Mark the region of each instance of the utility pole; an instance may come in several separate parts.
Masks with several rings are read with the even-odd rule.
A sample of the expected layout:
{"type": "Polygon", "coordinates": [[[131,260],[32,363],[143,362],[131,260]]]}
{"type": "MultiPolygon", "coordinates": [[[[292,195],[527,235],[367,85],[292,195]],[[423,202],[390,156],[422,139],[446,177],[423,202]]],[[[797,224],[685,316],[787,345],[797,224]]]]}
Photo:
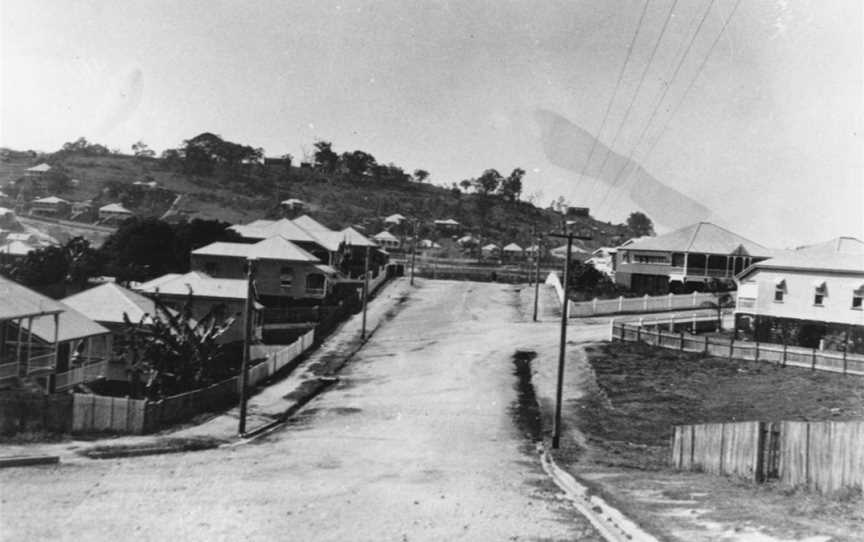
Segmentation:
{"type": "Polygon", "coordinates": [[[564,264],[563,289],[564,293],[562,304],[558,368],[556,392],[556,402],[553,426],[552,449],[558,449],[560,442],[562,402],[563,390],[563,377],[565,365],[566,336],[568,313],[568,295],[569,273],[573,239],[590,240],[592,237],[582,236],[578,236],[568,231],[566,234],[548,234],[553,237],[566,238],[567,242],[566,258],[564,264]]]}
{"type": "Polygon", "coordinates": [[[250,354],[250,346],[253,330],[252,322],[254,305],[253,288],[255,259],[247,259],[247,287],[245,304],[244,309],[244,337],[240,381],[240,402],[239,425],[238,432],[241,437],[245,435],[246,431],[246,423],[248,384],[248,369],[250,354]]]}
{"type": "Polygon", "coordinates": [[[416,255],[417,233],[418,227],[418,223],[417,219],[414,219],[413,224],[413,234],[411,255],[410,272],[410,285],[413,286],[414,284],[414,276],[416,255]]]}
{"type": "Polygon", "coordinates": [[[361,336],[361,340],[365,340],[366,336],[367,312],[367,301],[369,293],[369,268],[370,248],[367,244],[365,252],[365,263],[363,293],[362,323],[361,336]]]}
{"type": "Polygon", "coordinates": [[[535,258],[535,285],[533,315],[533,321],[537,322],[538,320],[539,287],[540,260],[541,248],[540,237],[536,235],[535,240],[536,245],[535,258]]]}

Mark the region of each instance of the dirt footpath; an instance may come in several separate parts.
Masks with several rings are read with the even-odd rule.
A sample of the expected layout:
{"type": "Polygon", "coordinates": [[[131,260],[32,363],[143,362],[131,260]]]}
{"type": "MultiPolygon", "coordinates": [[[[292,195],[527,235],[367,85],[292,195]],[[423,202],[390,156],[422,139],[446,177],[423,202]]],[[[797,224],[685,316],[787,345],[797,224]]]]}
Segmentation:
{"type": "MultiPolygon", "coordinates": [[[[308,405],[288,427],[250,445],[190,453],[0,471],[0,531],[7,540],[103,540],[107,539],[256,540],[600,540],[589,524],[574,511],[542,472],[528,442],[511,419],[517,398],[512,353],[524,341],[526,323],[518,323],[511,286],[460,282],[422,281],[397,317],[383,325],[340,374],[340,383],[308,405]]],[[[546,325],[531,335],[542,344],[555,334],[554,328],[546,325]]]]}

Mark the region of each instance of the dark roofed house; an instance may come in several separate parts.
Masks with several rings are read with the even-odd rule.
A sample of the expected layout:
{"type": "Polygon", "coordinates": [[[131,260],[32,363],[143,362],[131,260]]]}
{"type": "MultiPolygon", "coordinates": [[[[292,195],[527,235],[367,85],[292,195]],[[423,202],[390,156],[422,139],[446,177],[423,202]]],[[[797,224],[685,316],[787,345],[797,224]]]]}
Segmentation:
{"type": "Polygon", "coordinates": [[[771,256],[774,251],[709,222],[702,222],[656,237],[644,237],[626,242],[617,248],[615,263],[615,282],[637,293],[660,294],[705,290],[709,282],[718,281],[730,288],[734,287],[734,276],[748,266],[771,256]]]}

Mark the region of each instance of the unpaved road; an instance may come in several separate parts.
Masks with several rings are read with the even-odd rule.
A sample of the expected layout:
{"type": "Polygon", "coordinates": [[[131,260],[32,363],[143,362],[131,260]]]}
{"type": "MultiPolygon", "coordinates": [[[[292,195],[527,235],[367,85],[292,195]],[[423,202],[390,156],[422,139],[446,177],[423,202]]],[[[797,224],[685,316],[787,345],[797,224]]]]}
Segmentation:
{"type": "Polygon", "coordinates": [[[529,444],[514,426],[511,409],[516,399],[512,354],[524,341],[527,326],[532,326],[532,342],[554,344],[556,325],[523,323],[512,306],[512,286],[463,282],[428,281],[411,293],[411,299],[395,319],[383,325],[343,372],[341,384],[309,404],[292,425],[250,445],[186,454],[88,462],[50,467],[0,470],[0,531],[6,540],[68,539],[73,540],[137,539],[216,540],[600,540],[588,523],[572,509],[542,472],[529,444]]]}

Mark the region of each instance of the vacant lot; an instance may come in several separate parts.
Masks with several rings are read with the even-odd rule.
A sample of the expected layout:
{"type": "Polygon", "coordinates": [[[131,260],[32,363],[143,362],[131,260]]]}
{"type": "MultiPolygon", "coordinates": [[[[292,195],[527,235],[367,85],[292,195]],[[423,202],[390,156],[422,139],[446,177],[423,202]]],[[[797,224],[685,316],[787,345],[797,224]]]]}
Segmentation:
{"type": "Polygon", "coordinates": [[[734,540],[796,540],[818,535],[835,540],[860,540],[859,534],[864,530],[864,503],[860,494],[852,491],[828,498],[799,490],[697,473],[677,472],[667,468],[672,425],[742,420],[843,420],[864,418],[864,378],[754,362],[710,358],[631,343],[603,343],[586,347],[588,365],[597,379],[583,378],[584,391],[566,421],[576,424],[584,439],[584,447],[562,451],[558,458],[648,528],[668,539],[694,541],[723,539],[734,540]]]}

